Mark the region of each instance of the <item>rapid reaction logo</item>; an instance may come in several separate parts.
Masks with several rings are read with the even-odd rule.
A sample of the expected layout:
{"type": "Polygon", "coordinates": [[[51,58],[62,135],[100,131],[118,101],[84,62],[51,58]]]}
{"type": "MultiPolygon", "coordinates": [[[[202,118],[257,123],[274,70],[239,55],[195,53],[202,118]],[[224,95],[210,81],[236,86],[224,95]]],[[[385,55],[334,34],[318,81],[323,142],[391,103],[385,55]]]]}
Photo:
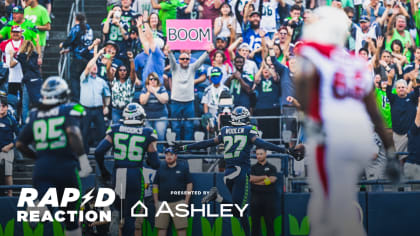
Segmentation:
{"type": "Polygon", "coordinates": [[[56,188],[50,188],[38,202],[38,193],[36,189],[32,188],[23,188],[20,194],[17,207],[27,207],[26,210],[17,211],[17,216],[16,218],[18,222],[26,221],[35,222],[51,222],[55,221],[62,222],[67,218],[74,222],[77,217],[80,222],[85,220],[89,222],[102,221],[111,221],[111,210],[105,210],[100,211],[92,210],[85,211],[67,210],[68,211],[61,210],[73,205],[75,209],[79,203],[81,208],[90,201],[95,198],[94,204],[94,208],[103,208],[111,206],[115,199],[115,192],[109,188],[99,188],[96,196],[92,196],[94,189],[82,196],[81,197],[79,189],[75,188],[65,188],[61,201],[58,200],[58,196],[56,188]],[[55,209],[54,213],[50,212],[55,209]]]}
{"type": "MultiPolygon", "coordinates": [[[[94,189],[81,196],[79,189],[75,188],[66,188],[63,193],[60,201],[58,195],[56,188],[49,188],[47,192],[40,198],[37,190],[33,188],[23,188],[20,194],[17,206],[18,207],[27,209],[17,211],[16,220],[19,222],[52,222],[54,221],[63,222],[67,219],[73,222],[77,220],[80,222],[86,221],[90,222],[101,221],[111,222],[111,212],[110,208],[115,200],[116,194],[112,188],[98,188],[96,195],[94,197],[94,189]],[[92,210],[64,210],[67,209],[76,209],[79,204],[81,208],[89,203],[92,210]]],[[[204,217],[233,217],[233,210],[239,212],[240,217],[243,217],[248,206],[248,204],[241,206],[237,204],[219,204],[219,210],[214,212],[214,207],[210,204],[202,204],[198,205],[181,203],[172,208],[168,202],[162,201],[156,210],[155,218],[162,214],[168,214],[173,217],[175,215],[179,217],[193,217],[197,215],[204,217]]],[[[143,202],[139,201],[131,207],[131,217],[147,217],[149,212],[147,207],[143,202]],[[139,207],[143,209],[140,213],[136,211],[139,207]]]]}

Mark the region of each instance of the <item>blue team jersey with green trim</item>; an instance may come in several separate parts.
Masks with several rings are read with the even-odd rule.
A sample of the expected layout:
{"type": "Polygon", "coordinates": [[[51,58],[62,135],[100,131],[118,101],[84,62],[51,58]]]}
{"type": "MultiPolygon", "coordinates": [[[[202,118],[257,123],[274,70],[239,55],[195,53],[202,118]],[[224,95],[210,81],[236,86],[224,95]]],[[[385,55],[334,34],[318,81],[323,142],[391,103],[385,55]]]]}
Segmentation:
{"type": "Polygon", "coordinates": [[[84,116],[85,112],[83,106],[73,103],[68,103],[53,107],[47,110],[32,109],[28,118],[27,124],[23,129],[18,139],[18,140],[27,145],[33,143],[37,158],[36,165],[40,169],[44,168],[44,171],[48,171],[48,168],[75,167],[78,163],[77,157],[73,152],[69,144],[65,129],[72,126],[80,127],[81,118],[84,116]]]}
{"type": "Polygon", "coordinates": [[[151,128],[134,125],[115,124],[108,128],[107,135],[111,136],[113,142],[114,152],[115,168],[130,168],[143,167],[143,162],[144,156],[150,143],[157,140],[157,134],[155,130],[151,128]]]}
{"type": "Polygon", "coordinates": [[[254,145],[251,140],[256,136],[258,136],[258,132],[256,126],[247,125],[245,126],[228,126],[222,128],[218,137],[220,143],[224,142],[224,159],[226,163],[226,167],[240,166],[250,168],[250,153],[253,146],[254,145]]]}

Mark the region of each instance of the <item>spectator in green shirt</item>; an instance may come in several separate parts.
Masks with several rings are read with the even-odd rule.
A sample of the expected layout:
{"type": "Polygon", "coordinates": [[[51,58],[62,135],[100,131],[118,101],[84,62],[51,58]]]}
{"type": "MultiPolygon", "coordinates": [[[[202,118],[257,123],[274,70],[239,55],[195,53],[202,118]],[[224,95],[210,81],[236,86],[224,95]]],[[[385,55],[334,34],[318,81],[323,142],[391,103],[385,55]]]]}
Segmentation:
{"type": "Polygon", "coordinates": [[[47,31],[51,30],[51,20],[49,16],[48,11],[43,6],[38,4],[38,0],[26,0],[26,4],[27,6],[24,11],[24,17],[29,20],[36,25],[36,27],[39,31],[39,38],[40,38],[39,42],[41,46],[42,51],[46,44],[47,31]]]}
{"type": "MultiPolygon", "coordinates": [[[[19,25],[23,30],[23,37],[25,40],[29,40],[33,42],[34,45],[36,45],[37,52],[40,56],[41,50],[41,48],[39,43],[39,37],[38,32],[39,32],[35,25],[30,21],[25,19],[24,16],[24,11],[22,7],[21,6],[17,6],[12,9],[12,12],[13,20],[8,22],[0,31],[0,39],[5,40],[9,39],[11,38],[10,34],[12,26],[17,25],[19,25]]],[[[40,58],[37,62],[41,65],[42,61],[40,58]]]]}
{"type": "MultiPolygon", "coordinates": [[[[387,97],[386,92],[387,81],[385,80],[381,80],[381,76],[377,73],[375,76],[375,92],[377,105],[381,115],[384,120],[386,128],[392,128],[391,112],[390,103],[387,97]]],[[[395,88],[393,92],[394,94],[395,92],[395,88]]]]}
{"type": "Polygon", "coordinates": [[[164,36],[166,37],[166,20],[175,19],[176,19],[177,13],[177,7],[179,7],[183,5],[179,0],[171,0],[163,1],[158,4],[154,1],[156,0],[151,0],[152,7],[155,9],[159,9],[159,16],[160,20],[162,23],[162,31],[164,36]]]}

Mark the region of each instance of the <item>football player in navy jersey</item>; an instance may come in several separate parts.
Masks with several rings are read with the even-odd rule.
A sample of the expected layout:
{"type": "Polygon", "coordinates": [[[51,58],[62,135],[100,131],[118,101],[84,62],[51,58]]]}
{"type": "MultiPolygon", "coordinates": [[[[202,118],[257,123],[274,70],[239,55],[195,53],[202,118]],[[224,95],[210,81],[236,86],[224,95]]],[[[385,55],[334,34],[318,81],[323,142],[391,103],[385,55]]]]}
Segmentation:
{"type": "Polygon", "coordinates": [[[137,235],[141,235],[142,218],[137,218],[136,222],[131,215],[131,208],[138,200],[143,201],[144,193],[144,181],[142,172],[144,155],[147,151],[147,164],[151,167],[155,169],[159,168],[160,162],[158,158],[156,145],[158,140],[156,131],[151,128],[143,126],[145,122],[146,114],[143,108],[138,103],[130,103],[124,109],[123,114],[124,120],[122,124],[117,124],[113,125],[108,129],[106,137],[100,142],[95,152],[95,156],[104,179],[108,179],[110,176],[104,165],[104,155],[112,146],[114,150],[114,169],[112,177],[113,186],[117,194],[117,198],[114,203],[110,230],[112,235],[118,235],[118,229],[122,227],[122,235],[133,235],[135,230],[137,235]]]}
{"type": "MultiPolygon", "coordinates": [[[[81,134],[79,127],[80,121],[85,112],[83,106],[73,103],[68,103],[70,91],[66,82],[61,78],[57,76],[51,76],[43,84],[41,90],[41,105],[37,108],[32,109],[28,118],[29,120],[18,138],[16,146],[25,156],[36,159],[35,166],[33,170],[33,184],[38,192],[38,196],[42,197],[49,188],[57,188],[58,199],[61,199],[65,188],[77,188],[81,189],[80,181],[80,177],[87,177],[92,170],[84,150],[81,134]],[[33,143],[34,150],[28,146],[33,143]]],[[[65,222],[67,236],[80,236],[82,235],[77,218],[71,222],[67,215],[65,222]]],[[[67,208],[61,210],[79,210],[80,204],[80,200],[77,203],[69,204],[67,208]]]]}
{"type": "MultiPolygon", "coordinates": [[[[202,149],[211,146],[215,146],[221,143],[224,143],[224,159],[226,163],[226,168],[224,177],[224,181],[232,196],[232,202],[243,207],[248,203],[249,178],[250,168],[250,153],[253,146],[255,145],[262,148],[282,153],[291,153],[296,159],[300,159],[303,152],[301,149],[289,150],[270,143],[266,142],[258,137],[257,127],[250,125],[250,113],[246,107],[238,106],[231,113],[231,126],[227,126],[222,128],[219,135],[216,138],[178,147],[177,150],[187,151],[185,150],[202,149]]],[[[215,200],[218,202],[224,202],[223,197],[218,194],[217,188],[213,187],[207,196],[202,199],[203,204],[215,200]]],[[[248,219],[245,215],[239,219],[246,235],[250,235],[250,231],[248,219]]],[[[232,210],[234,217],[240,217],[239,212],[235,207],[232,210]]]]}

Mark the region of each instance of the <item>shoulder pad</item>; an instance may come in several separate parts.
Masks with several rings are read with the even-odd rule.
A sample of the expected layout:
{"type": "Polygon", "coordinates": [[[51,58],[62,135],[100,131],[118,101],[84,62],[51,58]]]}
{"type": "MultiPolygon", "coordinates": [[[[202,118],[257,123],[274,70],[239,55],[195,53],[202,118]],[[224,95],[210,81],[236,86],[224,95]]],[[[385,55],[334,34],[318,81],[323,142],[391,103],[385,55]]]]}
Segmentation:
{"type": "Polygon", "coordinates": [[[85,116],[86,114],[86,112],[83,106],[79,104],[71,104],[72,107],[69,114],[73,116],[85,116]]]}
{"type": "Polygon", "coordinates": [[[226,126],[224,127],[222,127],[219,132],[219,135],[221,135],[226,128],[226,126]]]}
{"type": "Polygon", "coordinates": [[[152,137],[156,139],[157,140],[158,139],[157,132],[154,128],[152,132],[150,135],[152,137]]]}
{"type": "Polygon", "coordinates": [[[107,135],[111,133],[112,131],[112,127],[110,126],[109,125],[106,131],[106,133],[107,135]]]}
{"type": "Polygon", "coordinates": [[[210,85],[204,89],[204,92],[208,92],[210,90],[212,85],[210,85]]]}
{"type": "Polygon", "coordinates": [[[251,125],[251,128],[249,132],[249,133],[253,134],[258,135],[258,131],[257,127],[253,125],[252,127],[251,125]]]}

